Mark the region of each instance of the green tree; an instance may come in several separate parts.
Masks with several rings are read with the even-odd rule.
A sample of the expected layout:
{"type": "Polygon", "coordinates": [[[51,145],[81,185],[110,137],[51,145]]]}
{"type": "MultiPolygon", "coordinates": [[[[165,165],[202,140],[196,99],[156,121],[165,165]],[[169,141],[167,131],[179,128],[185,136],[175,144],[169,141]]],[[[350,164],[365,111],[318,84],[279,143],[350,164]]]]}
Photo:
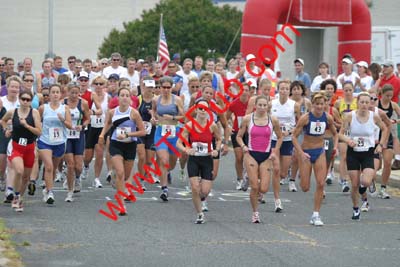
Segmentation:
{"type": "MultiPolygon", "coordinates": [[[[241,24],[242,16],[242,12],[233,7],[226,5],[222,7],[215,6],[211,0],[162,0],[155,8],[143,12],[140,19],[123,24],[124,30],[120,31],[113,29],[103,43],[99,49],[98,57],[109,57],[112,52],[119,51],[125,58],[129,57],[142,58],[151,55],[156,57],[159,33],[160,14],[163,13],[163,24],[171,58],[174,53],[180,53],[182,58],[188,57],[193,58],[199,54],[205,58],[221,56],[225,56],[236,33],[241,24]]],[[[240,47],[240,39],[238,35],[235,41],[228,57],[229,58],[239,51],[240,47]]]]}

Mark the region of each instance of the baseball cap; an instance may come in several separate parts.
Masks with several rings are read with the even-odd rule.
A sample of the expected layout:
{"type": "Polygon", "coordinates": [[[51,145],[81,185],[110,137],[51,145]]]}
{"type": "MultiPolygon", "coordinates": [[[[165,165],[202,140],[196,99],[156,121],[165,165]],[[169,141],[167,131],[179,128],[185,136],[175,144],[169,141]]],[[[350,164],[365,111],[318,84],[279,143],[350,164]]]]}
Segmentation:
{"type": "Polygon", "coordinates": [[[363,67],[367,69],[368,67],[368,63],[364,61],[360,61],[355,65],[363,67]]]}
{"type": "Polygon", "coordinates": [[[180,54],[179,53],[175,53],[173,56],[173,59],[176,59],[180,58],[180,54]]]}
{"type": "Polygon", "coordinates": [[[255,79],[251,78],[247,79],[247,85],[248,83],[250,87],[254,87],[257,88],[257,81],[255,79]]]}
{"type": "Polygon", "coordinates": [[[298,63],[297,62],[303,65],[304,67],[304,60],[300,58],[298,58],[294,60],[294,63],[298,63]]]}
{"type": "Polygon", "coordinates": [[[346,57],[347,58],[344,58],[342,59],[342,63],[351,64],[353,64],[352,60],[346,57]]]}
{"type": "Polygon", "coordinates": [[[257,58],[252,54],[248,54],[246,57],[246,61],[248,61],[252,59],[257,58]]]}
{"type": "Polygon", "coordinates": [[[386,59],[382,65],[383,66],[387,66],[387,67],[391,66],[394,67],[394,62],[392,60],[386,59]]]}
{"type": "Polygon", "coordinates": [[[120,78],[118,74],[114,73],[112,74],[108,77],[108,80],[112,79],[119,80],[120,78]]]}
{"type": "Polygon", "coordinates": [[[145,62],[144,61],[144,59],[140,59],[136,62],[141,63],[145,62]]]}
{"type": "Polygon", "coordinates": [[[153,80],[145,80],[143,81],[145,86],[147,87],[151,87],[155,88],[155,81],[153,80]]]}
{"type": "Polygon", "coordinates": [[[81,80],[79,79],[84,78],[89,79],[89,75],[86,71],[82,71],[79,73],[78,80],[81,80]]]}

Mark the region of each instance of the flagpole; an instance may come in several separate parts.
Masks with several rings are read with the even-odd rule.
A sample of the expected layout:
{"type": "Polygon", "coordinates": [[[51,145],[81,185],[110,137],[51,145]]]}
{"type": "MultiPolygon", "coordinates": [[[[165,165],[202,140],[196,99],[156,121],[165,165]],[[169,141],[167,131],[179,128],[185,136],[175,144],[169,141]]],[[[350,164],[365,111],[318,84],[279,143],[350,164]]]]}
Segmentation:
{"type": "Polygon", "coordinates": [[[162,22],[163,18],[163,14],[161,12],[160,17],[160,22],[159,33],[159,37],[157,49],[157,57],[156,55],[157,60],[156,60],[158,63],[159,59],[159,53],[158,53],[160,45],[161,36],[162,22]]]}

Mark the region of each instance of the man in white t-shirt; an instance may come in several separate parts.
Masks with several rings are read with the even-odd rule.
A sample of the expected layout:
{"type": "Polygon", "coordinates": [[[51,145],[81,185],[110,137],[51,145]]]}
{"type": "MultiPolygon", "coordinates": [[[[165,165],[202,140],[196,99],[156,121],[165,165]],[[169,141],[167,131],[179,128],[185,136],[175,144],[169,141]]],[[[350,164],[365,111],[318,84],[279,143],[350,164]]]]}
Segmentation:
{"type": "Polygon", "coordinates": [[[353,71],[353,63],[351,59],[347,57],[344,57],[342,60],[342,65],[343,73],[338,76],[336,81],[337,83],[337,88],[339,89],[343,89],[343,88],[342,84],[347,81],[351,81],[352,82],[354,86],[359,82],[360,78],[358,74],[354,72],[353,71]]]}
{"type": "Polygon", "coordinates": [[[176,73],[181,76],[182,76],[183,80],[183,82],[182,86],[180,90],[180,94],[185,93],[189,94],[189,90],[188,83],[190,78],[192,77],[196,77],[198,75],[193,71],[192,70],[193,66],[193,62],[192,59],[188,58],[186,58],[183,63],[182,70],[180,70],[176,73]]]}
{"type": "Polygon", "coordinates": [[[120,76],[129,79],[131,83],[131,88],[136,87],[140,85],[140,78],[139,73],[140,72],[136,71],[136,60],[133,58],[128,58],[127,61],[127,71],[124,75],[120,76]]]}
{"type": "Polygon", "coordinates": [[[108,80],[108,77],[112,74],[116,74],[120,76],[118,77],[122,77],[126,76],[127,69],[126,68],[121,66],[120,64],[122,59],[121,55],[117,52],[111,54],[111,65],[103,69],[103,74],[108,80]]]}

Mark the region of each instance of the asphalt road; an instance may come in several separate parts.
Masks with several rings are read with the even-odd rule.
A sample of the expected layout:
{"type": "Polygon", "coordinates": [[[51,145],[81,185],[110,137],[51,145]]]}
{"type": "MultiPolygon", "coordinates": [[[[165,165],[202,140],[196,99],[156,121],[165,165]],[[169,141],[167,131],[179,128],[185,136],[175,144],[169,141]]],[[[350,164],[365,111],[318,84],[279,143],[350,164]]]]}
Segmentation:
{"type": "MultiPolygon", "coordinates": [[[[198,266],[398,266],[400,259],[400,198],[394,197],[389,200],[370,198],[371,211],[362,214],[361,221],[355,222],[351,220],[352,210],[350,196],[340,192],[337,183],[326,188],[327,194],[321,213],[325,225],[321,227],[309,226],[309,219],[312,212],[312,193],[299,192],[295,193],[287,192],[287,184],[281,187],[284,211],[280,214],[274,213],[272,193],[267,194],[267,203],[260,207],[262,224],[256,225],[251,223],[251,211],[247,193],[235,191],[233,180],[234,175],[233,156],[231,152],[222,162],[220,174],[215,184],[213,196],[209,198],[209,211],[206,215],[206,223],[202,225],[194,225],[195,214],[190,196],[185,191],[183,182],[179,180],[176,170],[170,192],[170,202],[162,203],[159,199],[159,188],[155,185],[147,186],[148,191],[141,195],[136,202],[127,204],[128,216],[120,218],[115,222],[101,215],[98,211],[106,207],[107,198],[113,198],[115,191],[108,185],[101,189],[94,189],[89,186],[93,177],[83,182],[84,190],[75,196],[75,203],[65,203],[66,191],[61,188],[61,183],[56,184],[56,203],[51,207],[42,202],[40,190],[34,197],[26,197],[25,212],[18,214],[5,204],[0,204],[0,213],[14,234],[13,238],[26,266],[198,266]]],[[[390,193],[399,195],[396,189],[390,193]]]]}

